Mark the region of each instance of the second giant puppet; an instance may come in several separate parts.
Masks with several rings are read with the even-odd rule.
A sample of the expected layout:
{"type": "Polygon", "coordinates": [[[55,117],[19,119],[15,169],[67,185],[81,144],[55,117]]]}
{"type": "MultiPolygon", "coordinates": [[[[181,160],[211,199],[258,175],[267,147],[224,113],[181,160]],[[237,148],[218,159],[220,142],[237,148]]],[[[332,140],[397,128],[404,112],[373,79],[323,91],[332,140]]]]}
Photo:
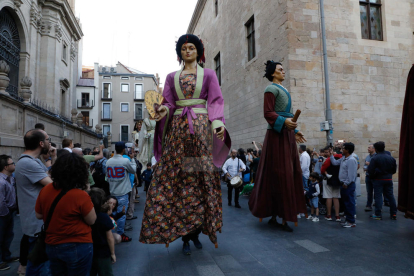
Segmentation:
{"type": "Polygon", "coordinates": [[[148,190],[140,237],[140,242],[151,244],[168,244],[179,238],[183,240],[183,253],[187,255],[191,254],[189,242],[191,239],[197,248],[203,247],[197,238],[200,232],[207,235],[212,243],[217,244],[216,232],[221,231],[222,223],[222,206],[220,176],[216,167],[220,167],[225,161],[231,145],[230,137],[225,129],[224,110],[224,102],[218,81],[215,72],[210,69],[204,69],[196,63],[204,58],[204,48],[200,39],[196,36],[188,34],[180,37],[176,46],[176,51],[180,61],[184,59],[184,68],[167,76],[163,93],[164,100],[154,117],[157,121],[154,140],[154,151],[157,162],[153,175],[153,179],[148,190]]]}
{"type": "Polygon", "coordinates": [[[260,218],[271,217],[269,224],[279,226],[284,230],[290,232],[294,231],[287,225],[287,221],[297,222],[297,214],[302,213],[306,213],[306,209],[301,168],[296,143],[306,141],[302,133],[296,129],[297,123],[292,121],[293,116],[292,101],[290,94],[285,87],[281,84],[285,77],[285,72],[280,62],[267,61],[266,66],[266,72],[265,77],[272,82],[265,90],[264,101],[264,117],[268,124],[267,132],[265,138],[255,179],[255,183],[249,201],[249,207],[253,215],[260,218]],[[282,224],[279,224],[276,219],[277,216],[282,218],[282,224]]]}

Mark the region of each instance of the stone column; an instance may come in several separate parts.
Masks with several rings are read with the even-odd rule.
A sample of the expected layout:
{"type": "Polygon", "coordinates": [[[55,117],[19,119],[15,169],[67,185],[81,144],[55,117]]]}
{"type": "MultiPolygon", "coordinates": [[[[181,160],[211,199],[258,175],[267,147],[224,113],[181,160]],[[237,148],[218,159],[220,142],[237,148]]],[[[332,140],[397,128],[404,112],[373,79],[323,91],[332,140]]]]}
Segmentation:
{"type": "Polygon", "coordinates": [[[82,113],[79,113],[77,116],[77,124],[80,128],[82,125],[83,121],[83,117],[82,113]]]}
{"type": "Polygon", "coordinates": [[[94,131],[98,134],[102,134],[102,128],[98,123],[95,127],[96,130],[94,131]]]}
{"type": "Polygon", "coordinates": [[[32,92],[30,89],[31,85],[32,87],[32,82],[30,78],[26,76],[27,77],[22,78],[21,83],[20,81],[21,88],[20,93],[20,97],[23,98],[23,102],[27,104],[30,102],[30,97],[31,99],[32,92]]]}
{"type": "Polygon", "coordinates": [[[71,112],[71,120],[74,125],[76,125],[77,119],[77,109],[72,109],[71,112]]]}
{"type": "Polygon", "coordinates": [[[10,80],[8,77],[8,73],[10,72],[10,67],[4,60],[0,60],[0,94],[2,94],[10,96],[10,95],[7,91],[6,93],[6,88],[9,86],[10,80]]]}

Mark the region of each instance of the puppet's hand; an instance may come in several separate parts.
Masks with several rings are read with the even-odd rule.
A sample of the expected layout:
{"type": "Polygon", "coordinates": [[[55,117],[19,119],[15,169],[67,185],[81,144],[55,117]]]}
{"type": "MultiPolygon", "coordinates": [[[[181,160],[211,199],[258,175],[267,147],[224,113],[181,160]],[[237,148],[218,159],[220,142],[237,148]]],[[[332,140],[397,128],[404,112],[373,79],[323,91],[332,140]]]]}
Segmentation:
{"type": "Polygon", "coordinates": [[[302,132],[300,132],[300,131],[296,133],[295,136],[296,141],[299,145],[299,143],[303,143],[307,141],[304,136],[302,132]]]}
{"type": "Polygon", "coordinates": [[[167,114],[167,108],[163,105],[161,105],[156,112],[154,118],[157,122],[164,118],[167,114]]]}
{"type": "Polygon", "coordinates": [[[225,128],[222,126],[219,128],[214,129],[214,134],[216,134],[218,139],[222,140],[223,142],[224,140],[224,134],[225,128]]]}

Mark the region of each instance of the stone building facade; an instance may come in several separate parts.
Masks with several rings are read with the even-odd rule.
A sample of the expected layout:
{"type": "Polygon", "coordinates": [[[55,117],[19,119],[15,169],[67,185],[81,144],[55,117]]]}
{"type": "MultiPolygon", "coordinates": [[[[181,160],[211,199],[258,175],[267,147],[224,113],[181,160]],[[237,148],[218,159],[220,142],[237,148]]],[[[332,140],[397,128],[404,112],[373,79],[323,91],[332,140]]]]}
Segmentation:
{"type": "Polygon", "coordinates": [[[72,110],[76,105],[76,87],[81,71],[80,43],[83,35],[78,18],[74,15],[75,0],[2,0],[0,3],[0,118],[1,122],[0,131],[0,153],[10,154],[15,158],[24,150],[23,135],[37,123],[43,123],[52,141],[59,145],[64,137],[71,138],[85,146],[92,146],[98,144],[99,138],[95,132],[81,127],[77,124],[78,116],[76,109],[72,110]]]}
{"type": "MultiPolygon", "coordinates": [[[[307,147],[318,149],[326,145],[326,133],[320,131],[320,122],[325,121],[325,93],[320,11],[319,0],[199,0],[188,28],[188,32],[198,35],[203,39],[206,50],[206,67],[214,69],[219,65],[222,89],[226,105],[226,124],[231,134],[234,147],[251,147],[251,141],[263,141],[267,124],[263,117],[263,106],[264,88],[270,83],[264,77],[264,64],[267,60],[282,61],[288,75],[283,85],[292,93],[294,111],[301,108],[302,114],[299,120],[299,129],[303,131],[308,141],[307,147]],[[254,42],[253,55],[249,55],[249,37],[252,20],[254,24],[254,42]]],[[[368,143],[383,140],[394,157],[398,157],[401,114],[407,75],[414,59],[413,39],[414,15],[414,0],[390,0],[372,1],[380,4],[381,14],[376,16],[380,26],[375,25],[373,20],[369,22],[373,32],[380,32],[381,40],[374,40],[366,37],[365,20],[360,1],[356,0],[324,0],[330,85],[331,107],[333,114],[333,136],[335,140],[342,139],[356,143],[356,153],[361,157],[365,157],[368,143]]]]}

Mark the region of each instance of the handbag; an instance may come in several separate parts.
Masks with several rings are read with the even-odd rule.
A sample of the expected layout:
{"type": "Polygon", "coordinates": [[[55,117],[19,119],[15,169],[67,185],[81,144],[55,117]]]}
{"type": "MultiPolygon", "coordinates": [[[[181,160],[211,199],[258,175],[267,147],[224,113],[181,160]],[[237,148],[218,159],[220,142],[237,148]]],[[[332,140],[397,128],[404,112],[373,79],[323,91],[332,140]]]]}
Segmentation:
{"type": "Polygon", "coordinates": [[[48,227],[52,217],[54,211],[57,205],[61,198],[65,195],[67,191],[62,190],[53,202],[48,213],[47,219],[46,220],[42,227],[40,232],[34,235],[38,238],[37,239],[34,246],[32,250],[29,254],[28,256],[28,260],[30,260],[32,264],[36,266],[41,264],[49,260],[49,259],[46,252],[46,245],[45,241],[46,237],[46,231],[48,227]]]}

